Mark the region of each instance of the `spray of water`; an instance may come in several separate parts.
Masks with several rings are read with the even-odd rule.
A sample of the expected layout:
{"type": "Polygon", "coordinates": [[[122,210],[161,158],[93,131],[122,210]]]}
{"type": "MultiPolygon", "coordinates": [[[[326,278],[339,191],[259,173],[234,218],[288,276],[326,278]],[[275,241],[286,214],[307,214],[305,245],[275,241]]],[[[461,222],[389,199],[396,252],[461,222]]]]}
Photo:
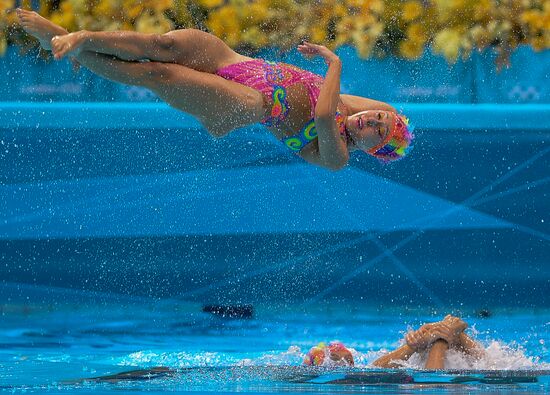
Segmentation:
{"type": "MultiPolygon", "coordinates": [[[[269,352],[247,357],[232,354],[220,353],[155,352],[151,351],[139,351],[118,359],[115,363],[120,366],[139,366],[143,367],[160,366],[165,366],[176,369],[180,368],[219,367],[238,366],[245,367],[300,366],[305,356],[300,347],[294,345],[284,352],[269,352]]],[[[550,364],[542,362],[538,357],[528,356],[525,349],[517,344],[507,344],[503,342],[492,340],[484,347],[485,353],[481,359],[476,359],[456,350],[449,350],[444,367],[451,370],[546,370],[550,369],[550,364]]],[[[373,369],[373,361],[389,350],[371,351],[362,352],[351,348],[356,368],[373,369]]],[[[404,361],[401,366],[407,369],[424,369],[428,353],[416,353],[408,361],[404,361]]],[[[330,367],[333,362],[326,357],[324,367],[330,367]]]]}

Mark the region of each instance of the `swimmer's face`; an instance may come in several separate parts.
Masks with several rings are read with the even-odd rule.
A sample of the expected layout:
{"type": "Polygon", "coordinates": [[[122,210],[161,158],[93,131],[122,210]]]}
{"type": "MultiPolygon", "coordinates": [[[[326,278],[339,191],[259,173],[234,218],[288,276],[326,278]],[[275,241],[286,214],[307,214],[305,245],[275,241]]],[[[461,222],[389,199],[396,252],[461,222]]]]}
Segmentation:
{"type": "Polygon", "coordinates": [[[367,151],[381,143],[392,131],[395,121],[395,113],[390,111],[378,110],[368,110],[351,115],[346,120],[346,128],[349,134],[351,142],[355,148],[367,151]]]}

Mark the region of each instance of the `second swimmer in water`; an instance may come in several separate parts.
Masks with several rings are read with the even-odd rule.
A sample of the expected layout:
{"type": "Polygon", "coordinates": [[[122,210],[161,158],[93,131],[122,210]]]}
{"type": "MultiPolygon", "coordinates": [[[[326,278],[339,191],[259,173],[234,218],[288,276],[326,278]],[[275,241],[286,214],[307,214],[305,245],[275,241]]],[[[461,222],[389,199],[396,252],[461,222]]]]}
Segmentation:
{"type": "Polygon", "coordinates": [[[401,115],[389,104],[364,97],[340,94],[341,59],[324,46],[305,42],[297,48],[306,57],[320,56],[328,64],[328,70],[324,78],[291,65],[252,58],[238,54],[217,37],[202,31],[191,29],[176,30],[163,34],[145,34],[125,31],[111,32],[80,31],[72,33],[31,11],[18,9],[17,14],[24,30],[37,38],[44,49],[51,50],[56,60],[68,56],[100,76],[121,83],[146,87],[171,106],[196,117],[213,137],[222,137],[234,129],[259,122],[263,124],[287,147],[309,163],[335,170],[342,169],[348,162],[351,151],[360,150],[384,162],[394,161],[403,157],[411,146],[412,128],[405,117],[401,115]]]}
{"type": "MultiPolygon", "coordinates": [[[[405,338],[405,344],[397,349],[385,354],[373,362],[374,367],[385,368],[401,368],[404,362],[416,353],[429,353],[424,368],[429,369],[444,369],[446,352],[451,347],[480,360],[485,353],[481,346],[464,333],[467,324],[459,318],[448,315],[442,321],[422,325],[418,330],[409,332],[405,338]]],[[[353,354],[341,342],[334,342],[327,345],[322,343],[312,348],[304,358],[303,365],[310,366],[354,366],[353,354]]],[[[112,375],[78,380],[70,383],[93,382],[108,382],[115,383],[123,381],[132,381],[157,378],[175,377],[180,373],[177,369],[161,366],[148,369],[128,371],[112,375]]]]}
{"type": "MultiPolygon", "coordinates": [[[[442,321],[422,325],[418,330],[407,333],[404,345],[384,355],[373,362],[374,366],[385,368],[398,368],[415,353],[427,352],[426,369],[444,369],[446,352],[450,347],[480,359],[483,354],[483,348],[463,332],[468,325],[458,317],[447,315],[442,321]]],[[[333,342],[328,345],[322,343],[310,349],[304,360],[304,365],[317,366],[325,365],[330,366],[334,365],[355,366],[352,352],[339,342],[333,342]]]]}

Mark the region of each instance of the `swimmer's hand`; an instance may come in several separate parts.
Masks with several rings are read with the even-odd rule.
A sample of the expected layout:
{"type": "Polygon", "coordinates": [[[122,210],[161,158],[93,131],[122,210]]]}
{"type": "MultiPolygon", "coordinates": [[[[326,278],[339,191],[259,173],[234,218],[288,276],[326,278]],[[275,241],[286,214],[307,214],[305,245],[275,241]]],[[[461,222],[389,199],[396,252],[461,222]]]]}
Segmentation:
{"type": "Polygon", "coordinates": [[[456,345],[460,342],[459,335],[466,329],[467,325],[465,322],[456,317],[448,316],[442,321],[422,325],[418,330],[407,333],[405,338],[407,345],[416,351],[425,349],[432,345],[436,340],[441,339],[445,340],[450,346],[456,345]]]}
{"type": "Polygon", "coordinates": [[[447,324],[449,327],[457,336],[465,330],[468,326],[468,324],[464,321],[458,317],[452,316],[453,315],[448,315],[440,322],[447,324]]]}
{"type": "Polygon", "coordinates": [[[414,350],[417,351],[426,349],[430,344],[436,340],[433,336],[432,332],[434,324],[432,323],[422,325],[418,330],[412,331],[407,333],[405,337],[406,344],[414,350]]]}
{"type": "Polygon", "coordinates": [[[305,41],[300,45],[298,45],[298,51],[303,55],[308,58],[313,58],[311,57],[319,56],[323,58],[328,65],[335,61],[340,61],[339,57],[333,52],[325,46],[314,44],[305,41]]]}

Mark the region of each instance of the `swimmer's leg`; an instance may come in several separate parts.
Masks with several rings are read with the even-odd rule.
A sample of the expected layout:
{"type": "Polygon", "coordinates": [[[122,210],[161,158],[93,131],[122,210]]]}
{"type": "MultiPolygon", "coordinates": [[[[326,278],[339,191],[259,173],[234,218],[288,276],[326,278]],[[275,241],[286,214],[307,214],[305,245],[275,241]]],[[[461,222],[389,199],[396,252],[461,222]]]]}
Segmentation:
{"type": "Polygon", "coordinates": [[[179,64],[203,72],[214,73],[220,68],[226,65],[249,59],[236,53],[220,39],[208,33],[194,29],[181,29],[162,34],[146,34],[126,31],[102,32],[81,31],[55,38],[52,42],[54,56],[58,59],[64,56],[73,54],[80,51],[89,51],[112,55],[123,60],[147,60],[179,64]]]}
{"type": "Polygon", "coordinates": [[[134,62],[124,61],[108,55],[88,51],[79,53],[75,58],[80,63],[93,72],[106,79],[124,84],[149,87],[151,81],[155,78],[161,78],[162,76],[156,74],[161,73],[161,68],[157,68],[155,63],[149,62],[134,62]]]}
{"type": "Polygon", "coordinates": [[[235,82],[226,80],[216,75],[202,72],[177,64],[156,62],[128,62],[107,55],[86,51],[78,54],[76,58],[81,64],[102,77],[121,83],[146,87],[154,92],[167,103],[177,109],[191,114],[198,118],[213,136],[220,137],[226,134],[233,129],[258,122],[265,116],[264,102],[261,93],[253,89],[235,82]]]}
{"type": "Polygon", "coordinates": [[[30,34],[37,38],[44,49],[51,50],[51,39],[57,36],[55,40],[55,54],[57,58],[85,51],[96,52],[114,56],[120,59],[130,61],[147,60],[180,64],[200,71],[212,73],[225,65],[249,59],[236,53],[220,39],[208,33],[194,29],[185,29],[172,31],[164,34],[146,34],[128,31],[100,32],[81,31],[69,34],[65,29],[44,18],[33,11],[18,9],[17,13],[22,27],[30,34]]]}
{"type": "Polygon", "coordinates": [[[445,357],[448,349],[448,343],[441,338],[433,343],[429,351],[428,359],[426,363],[425,368],[431,370],[439,370],[444,368],[445,357]]]}

